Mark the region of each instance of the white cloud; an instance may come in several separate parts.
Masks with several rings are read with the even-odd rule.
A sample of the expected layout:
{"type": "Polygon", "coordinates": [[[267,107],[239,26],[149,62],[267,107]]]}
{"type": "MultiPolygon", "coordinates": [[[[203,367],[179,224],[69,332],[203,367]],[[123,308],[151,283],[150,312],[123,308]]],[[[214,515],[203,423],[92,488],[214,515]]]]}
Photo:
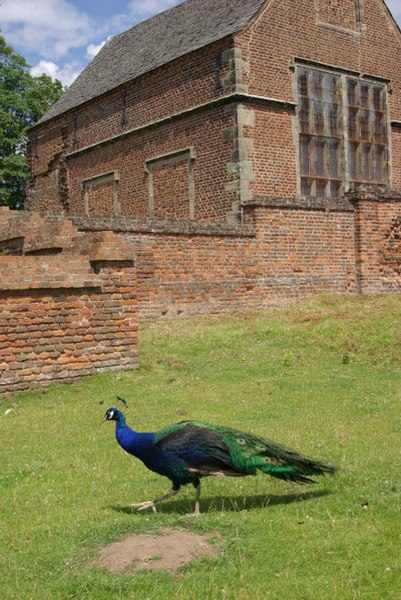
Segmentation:
{"type": "Polygon", "coordinates": [[[150,16],[154,15],[170,8],[180,3],[180,0],[130,0],[128,5],[130,16],[137,20],[141,20],[150,16]]]}
{"type": "Polygon", "coordinates": [[[35,52],[46,58],[62,57],[71,49],[81,47],[89,42],[92,36],[97,32],[93,20],[85,13],[80,11],[67,0],[2,0],[0,7],[0,21],[2,25],[2,32],[10,43],[28,52],[35,52]]]}
{"type": "Polygon", "coordinates": [[[110,36],[112,35],[108,36],[106,40],[104,40],[98,44],[94,44],[92,43],[87,46],[86,51],[86,56],[91,60],[95,57],[104,45],[110,40],[112,36],[110,36]]]}
{"type": "Polygon", "coordinates": [[[53,80],[56,79],[60,80],[64,86],[69,86],[76,78],[79,74],[81,69],[77,68],[77,66],[73,64],[67,64],[61,68],[55,63],[51,61],[41,60],[37,65],[32,68],[30,72],[32,76],[37,77],[43,74],[49,75],[53,80]]]}

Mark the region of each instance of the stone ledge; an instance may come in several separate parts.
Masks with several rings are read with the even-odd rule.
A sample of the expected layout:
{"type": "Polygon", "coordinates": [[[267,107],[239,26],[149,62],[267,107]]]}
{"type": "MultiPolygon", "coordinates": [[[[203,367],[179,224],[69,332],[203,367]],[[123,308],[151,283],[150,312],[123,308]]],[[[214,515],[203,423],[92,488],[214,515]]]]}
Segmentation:
{"type": "Polygon", "coordinates": [[[351,212],[355,210],[352,204],[346,199],[335,200],[331,199],[311,198],[292,196],[294,197],[274,197],[267,196],[265,197],[255,197],[242,203],[243,208],[255,208],[259,207],[272,208],[283,208],[309,210],[316,210],[330,212],[351,212]]]}
{"type": "Polygon", "coordinates": [[[345,194],[351,203],[366,200],[381,202],[401,202],[401,190],[397,189],[387,189],[379,186],[371,185],[362,185],[352,189],[345,194]]]}
{"type": "Polygon", "coordinates": [[[82,231],[103,231],[110,230],[116,232],[125,232],[172,235],[202,236],[221,237],[252,237],[256,234],[253,225],[240,223],[236,224],[229,224],[225,222],[201,222],[170,220],[147,219],[134,217],[94,217],[76,216],[71,218],[75,226],[82,231]]]}

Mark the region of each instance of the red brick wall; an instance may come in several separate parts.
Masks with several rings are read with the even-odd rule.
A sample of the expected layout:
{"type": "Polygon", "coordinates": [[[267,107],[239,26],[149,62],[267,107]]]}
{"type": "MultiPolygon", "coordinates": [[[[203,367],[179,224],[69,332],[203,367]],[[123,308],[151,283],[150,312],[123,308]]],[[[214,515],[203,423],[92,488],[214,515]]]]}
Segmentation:
{"type": "Polygon", "coordinates": [[[291,197],[297,193],[297,174],[294,147],[293,143],[283,143],[283,140],[293,140],[293,113],[287,109],[275,109],[258,106],[253,108],[255,119],[255,127],[249,127],[248,134],[249,138],[253,139],[253,150],[250,155],[253,165],[254,180],[251,184],[251,197],[268,196],[280,196],[291,197]]]}
{"type": "MultiPolygon", "coordinates": [[[[294,102],[294,87],[291,61],[297,57],[390,79],[393,88],[389,96],[390,120],[401,121],[401,36],[381,0],[364,0],[364,26],[357,25],[353,0],[339,1],[282,0],[278,2],[268,2],[257,18],[233,40],[229,38],[181,58],[78,108],[33,129],[30,144],[31,167],[34,178],[28,208],[57,212],[68,210],[74,214],[83,214],[81,180],[112,168],[121,172],[119,191],[123,215],[148,216],[148,182],[143,172],[144,160],[191,145],[199,156],[195,166],[196,219],[224,220],[237,198],[236,190],[225,188],[235,177],[229,166],[237,149],[236,141],[227,135],[222,143],[223,130],[233,125],[233,110],[213,109],[136,134],[77,156],[70,153],[202,104],[215,100],[239,87],[255,95],[294,102]],[[237,73],[237,82],[230,78],[233,57],[223,53],[235,44],[246,63],[237,73]],[[222,57],[218,74],[216,56],[220,52],[222,57]],[[66,163],[61,159],[67,153],[66,163]]],[[[252,160],[253,178],[250,185],[250,193],[257,196],[273,195],[292,196],[297,189],[295,119],[294,110],[278,110],[257,105],[252,108],[255,112],[255,126],[247,132],[254,145],[253,151],[238,160],[252,160]]],[[[401,187],[401,155],[398,131],[393,129],[391,184],[392,188],[401,187]]],[[[115,207],[101,199],[97,209],[92,208],[92,214],[111,214],[115,207]]],[[[166,192],[165,197],[160,199],[162,206],[169,206],[174,215],[174,203],[166,192]]],[[[185,212],[178,201],[176,216],[182,217],[185,212]]]]}
{"type": "Polygon", "coordinates": [[[401,221],[400,200],[396,201],[391,198],[384,199],[380,202],[373,198],[365,198],[361,197],[356,200],[358,210],[356,216],[356,264],[358,291],[362,293],[374,293],[378,291],[401,291],[401,221]]]}
{"type": "Polygon", "coordinates": [[[164,165],[154,170],[153,175],[154,207],[154,216],[160,218],[175,219],[190,219],[189,178],[189,168],[188,161],[184,160],[179,163],[164,165]]]}
{"type": "MultiPolygon", "coordinates": [[[[295,57],[307,59],[367,74],[371,74],[390,79],[393,85],[393,91],[390,97],[393,118],[401,119],[401,68],[399,58],[401,47],[401,34],[388,14],[382,0],[364,0],[364,24],[362,33],[346,32],[319,22],[316,10],[316,3],[309,0],[281,0],[277,2],[268,2],[260,15],[252,25],[236,37],[236,42],[241,49],[243,56],[250,64],[245,80],[251,93],[290,101],[294,100],[293,75],[290,66],[290,60],[295,57]]],[[[318,0],[322,5],[328,4],[330,0],[318,0]]]]}
{"type": "Polygon", "coordinates": [[[392,176],[394,190],[395,189],[401,190],[401,121],[400,126],[392,128],[392,176]]]}
{"type": "Polygon", "coordinates": [[[114,188],[114,181],[108,181],[92,187],[88,190],[87,199],[87,205],[88,214],[92,215],[113,214],[115,209],[114,206],[114,198],[113,194],[114,188]]]}
{"type": "MultiPolygon", "coordinates": [[[[97,373],[102,371],[132,369],[138,367],[137,332],[137,313],[136,298],[131,294],[135,286],[129,269],[118,270],[105,268],[91,284],[86,287],[84,280],[79,288],[77,282],[66,281],[63,275],[69,267],[76,274],[75,265],[69,265],[65,258],[61,261],[56,257],[47,258],[45,262],[49,267],[45,281],[42,273],[38,274],[38,261],[43,266],[43,257],[2,257],[0,261],[12,262],[13,273],[18,269],[29,269],[30,276],[23,282],[10,282],[8,291],[3,278],[0,293],[0,392],[18,390],[61,381],[71,381],[81,376],[97,373]],[[123,284],[130,293],[120,291],[123,284]],[[46,287],[54,284],[58,287],[46,287]]],[[[0,264],[3,273],[4,265],[0,264]]]]}
{"type": "MultiPolygon", "coordinates": [[[[7,215],[2,211],[0,215],[0,236],[12,233],[16,228],[24,238],[19,252],[36,252],[41,255],[0,255],[0,393],[25,389],[57,382],[72,381],[81,376],[111,370],[133,369],[138,367],[138,304],[136,271],[131,252],[126,250],[113,234],[86,235],[83,240],[69,221],[47,222],[35,215],[20,213],[7,215]],[[75,237],[78,244],[75,249],[70,247],[75,237]],[[64,223],[68,240],[63,236],[62,227],[64,223]],[[50,254],[56,248],[61,252],[50,254]]],[[[2,246],[7,249],[7,238],[2,246]]]]}
{"type": "Polygon", "coordinates": [[[323,205],[306,207],[296,200],[286,203],[281,198],[275,202],[267,200],[246,208],[245,224],[235,226],[178,222],[165,222],[118,219],[113,222],[106,220],[75,219],[81,231],[89,231],[94,227],[115,227],[124,242],[132,247],[137,257],[140,315],[143,320],[168,316],[219,313],[232,310],[259,309],[270,304],[280,304],[308,295],[319,293],[343,293],[401,291],[401,199],[395,196],[380,200],[361,197],[351,200],[355,207],[328,210],[323,205]]]}
{"type": "Polygon", "coordinates": [[[232,227],[222,225],[218,230],[194,227],[189,231],[177,224],[175,230],[167,224],[157,234],[152,227],[139,233],[137,225],[127,223],[126,230],[120,233],[125,243],[132,245],[137,257],[140,315],[144,320],[166,316],[219,313],[232,310],[257,309],[270,304],[281,303],[309,294],[322,293],[351,293],[356,291],[354,236],[354,215],[352,211],[332,211],[262,206],[249,211],[254,219],[254,224],[232,227]]]}
{"type": "MultiPolygon", "coordinates": [[[[232,141],[226,141],[223,137],[223,130],[233,125],[233,112],[219,106],[209,112],[206,120],[202,113],[172,124],[166,124],[156,129],[150,129],[138,136],[133,136],[103,147],[98,147],[89,152],[68,159],[69,179],[69,200],[71,214],[84,214],[84,194],[82,190],[82,181],[106,172],[119,171],[118,199],[122,215],[149,216],[149,177],[145,172],[145,162],[158,156],[193,147],[196,151],[196,157],[192,164],[195,192],[195,220],[224,220],[232,208],[232,204],[236,198],[235,192],[225,190],[226,184],[234,177],[228,171],[228,165],[231,161],[232,141]]],[[[161,216],[184,217],[183,193],[175,194],[175,189],[182,190],[188,187],[188,171],[183,169],[175,177],[174,169],[165,169],[165,182],[158,182],[155,177],[158,206],[168,206],[168,216],[163,208],[161,216]]],[[[46,205],[35,202],[36,208],[46,210],[46,205]]]]}
{"type": "MultiPolygon", "coordinates": [[[[215,99],[226,93],[229,88],[224,82],[231,69],[230,61],[222,61],[218,81],[222,83],[217,86],[216,55],[223,52],[233,43],[228,38],[211,46],[181,58],[107,94],[35,128],[30,135],[30,167],[33,177],[30,188],[35,194],[30,193],[27,204],[28,209],[58,212],[65,209],[58,197],[57,181],[49,182],[49,173],[59,169],[60,156],[138,128],[215,99]],[[123,97],[125,106],[124,113],[122,109],[123,97]]],[[[102,170],[102,164],[112,159],[125,176],[121,181],[125,204],[130,213],[139,216],[143,215],[142,193],[144,160],[180,148],[179,141],[175,142],[176,132],[174,126],[160,129],[147,149],[149,137],[147,132],[140,136],[130,137],[129,144],[117,142],[114,146],[103,147],[88,159],[84,156],[79,157],[78,161],[89,161],[88,169],[98,175],[102,170]],[[133,165],[138,173],[135,181],[139,186],[139,201],[134,203],[132,199],[132,179],[130,175],[133,165]],[[157,134],[161,139],[157,145],[157,134]]],[[[74,213],[82,211],[77,192],[81,182],[73,170],[68,175],[70,203],[69,210],[74,213]]],[[[199,124],[199,117],[192,122],[187,120],[184,125],[179,125],[177,135],[184,129],[186,137],[196,141],[197,133],[191,130],[199,124]]],[[[219,144],[222,136],[221,130],[216,134],[214,113],[207,116],[211,123],[208,140],[212,138],[219,144]]],[[[208,172],[214,177],[212,163],[209,162],[203,174],[205,181],[203,187],[207,186],[208,172]]],[[[213,206],[213,196],[208,196],[208,202],[213,206]]],[[[210,162],[214,157],[204,155],[210,162]]],[[[221,201],[217,213],[221,213],[221,201]]],[[[219,181],[224,183],[224,174],[219,181]]],[[[212,206],[211,212],[216,212],[212,206]]]]}

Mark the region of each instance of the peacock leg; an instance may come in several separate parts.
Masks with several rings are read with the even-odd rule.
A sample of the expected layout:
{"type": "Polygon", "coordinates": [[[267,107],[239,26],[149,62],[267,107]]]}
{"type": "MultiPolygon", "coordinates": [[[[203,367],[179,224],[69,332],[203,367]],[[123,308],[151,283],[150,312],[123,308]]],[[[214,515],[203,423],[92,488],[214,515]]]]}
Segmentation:
{"type": "Polygon", "coordinates": [[[200,504],[201,486],[201,482],[199,479],[198,482],[193,484],[195,488],[196,494],[195,501],[195,505],[194,516],[199,516],[200,514],[200,504]]]}
{"type": "Polygon", "coordinates": [[[135,503],[128,505],[132,507],[136,508],[140,511],[150,508],[152,509],[154,513],[157,512],[156,504],[157,504],[177,494],[181,487],[174,484],[172,490],[162,496],[156,498],[156,499],[139,503],[135,503]]]}

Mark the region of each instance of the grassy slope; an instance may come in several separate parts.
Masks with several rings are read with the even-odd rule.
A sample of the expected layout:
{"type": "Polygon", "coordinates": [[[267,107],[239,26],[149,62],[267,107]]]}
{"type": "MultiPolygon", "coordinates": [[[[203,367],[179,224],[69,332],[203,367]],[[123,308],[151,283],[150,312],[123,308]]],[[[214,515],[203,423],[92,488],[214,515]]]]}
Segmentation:
{"type": "Polygon", "coordinates": [[[400,434],[401,390],[401,295],[372,298],[320,298],[285,309],[249,315],[147,325],[141,332],[142,367],[138,372],[98,375],[74,385],[18,395],[13,412],[5,417],[6,403],[0,410],[1,467],[0,478],[0,599],[168,599],[252,600],[393,599],[399,594],[401,521],[400,503],[401,483],[400,434]],[[112,424],[98,425],[105,409],[114,403],[116,393],[128,399],[127,420],[138,430],[155,430],[175,420],[197,418],[249,430],[320,458],[330,459],[342,468],[340,474],[313,487],[290,485],[264,477],[208,480],[203,483],[202,515],[197,521],[187,515],[193,508],[193,489],[188,487],[178,498],[164,504],[159,514],[132,513],[127,504],[167,492],[170,482],[152,473],[116,446],[112,424]],[[128,532],[156,531],[163,527],[187,527],[197,531],[221,531],[224,540],[221,559],[202,559],[185,568],[177,579],[164,572],[144,572],[134,575],[113,575],[87,565],[97,547],[128,532]]]}

